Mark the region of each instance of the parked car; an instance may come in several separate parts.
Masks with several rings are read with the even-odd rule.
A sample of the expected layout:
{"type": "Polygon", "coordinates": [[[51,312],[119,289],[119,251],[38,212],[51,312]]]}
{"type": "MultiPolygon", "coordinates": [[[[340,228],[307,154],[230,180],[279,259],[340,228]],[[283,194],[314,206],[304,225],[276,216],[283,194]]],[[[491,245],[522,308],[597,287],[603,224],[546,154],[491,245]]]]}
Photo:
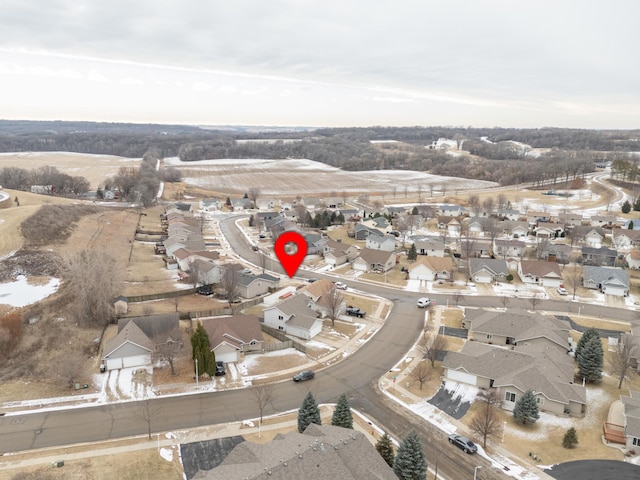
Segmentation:
{"type": "Polygon", "coordinates": [[[348,306],[346,309],[346,314],[352,316],[363,318],[366,316],[366,312],[356,307],[348,306]]]}
{"type": "Polygon", "coordinates": [[[477,446],[469,439],[461,435],[455,434],[451,434],[448,438],[450,443],[452,443],[460,448],[469,454],[476,453],[477,451],[477,446]]]}
{"type": "Polygon", "coordinates": [[[567,290],[563,285],[561,285],[557,288],[557,292],[561,295],[568,295],[569,292],[567,290]]]}
{"type": "Polygon", "coordinates": [[[428,298],[424,297],[419,299],[418,298],[417,305],[420,308],[425,308],[431,305],[431,300],[428,298]]]}
{"type": "Polygon", "coordinates": [[[253,245],[252,247],[253,251],[258,251],[259,249],[260,248],[256,245],[253,245]]]}
{"type": "Polygon", "coordinates": [[[212,287],[208,285],[203,285],[205,286],[200,286],[198,289],[198,294],[203,295],[212,295],[213,293],[212,287]]]}
{"type": "Polygon", "coordinates": [[[259,239],[265,239],[266,237],[266,235],[264,234],[259,234],[259,239]]]}
{"type": "Polygon", "coordinates": [[[345,290],[347,289],[347,285],[341,282],[335,282],[335,287],[338,289],[345,290]]]}
{"type": "Polygon", "coordinates": [[[313,283],[317,281],[317,279],[315,278],[308,278],[307,281],[309,283],[313,283]]]}
{"type": "Polygon", "coordinates": [[[220,361],[216,361],[216,367],[215,376],[222,376],[226,374],[225,365],[224,367],[224,362],[220,361]]]}
{"type": "Polygon", "coordinates": [[[314,371],[310,370],[303,370],[294,376],[293,379],[295,382],[299,382],[308,380],[313,379],[315,375],[314,371]]]}

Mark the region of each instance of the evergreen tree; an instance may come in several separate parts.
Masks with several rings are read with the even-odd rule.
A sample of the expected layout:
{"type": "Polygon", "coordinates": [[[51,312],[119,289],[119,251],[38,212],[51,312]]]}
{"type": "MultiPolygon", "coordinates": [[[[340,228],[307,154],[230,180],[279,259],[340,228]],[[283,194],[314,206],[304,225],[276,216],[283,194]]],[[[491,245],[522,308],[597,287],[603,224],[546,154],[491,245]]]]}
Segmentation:
{"type": "Polygon", "coordinates": [[[625,201],[621,207],[621,209],[622,213],[627,214],[631,211],[631,205],[629,201],[630,200],[625,200],[625,201]]]}
{"type": "Polygon", "coordinates": [[[340,224],[344,224],[345,222],[345,218],[343,214],[341,213],[339,213],[336,218],[335,223],[340,224]]]}
{"type": "Polygon", "coordinates": [[[577,359],[584,345],[592,338],[596,338],[600,339],[599,332],[593,328],[588,328],[583,334],[578,343],[576,347],[575,354],[575,358],[577,359]]]}
{"type": "Polygon", "coordinates": [[[634,203],[633,206],[633,210],[636,211],[640,211],[640,197],[638,197],[634,203]]]}
{"type": "Polygon", "coordinates": [[[630,221],[628,225],[628,229],[631,230],[635,229],[634,228],[634,224],[633,221],[630,221]]]}
{"type": "Polygon", "coordinates": [[[416,431],[412,430],[401,442],[396,455],[393,465],[393,471],[400,480],[426,480],[427,463],[424,457],[422,444],[416,431]]]}
{"type": "Polygon", "coordinates": [[[577,358],[579,374],[581,376],[588,382],[593,383],[597,383],[601,381],[603,368],[603,357],[604,355],[601,342],[599,336],[588,339],[587,344],[584,344],[577,358]]]}
{"type": "Polygon", "coordinates": [[[570,427],[564,435],[562,444],[564,448],[573,448],[578,442],[577,432],[576,431],[574,427],[570,427]]]}
{"type": "Polygon", "coordinates": [[[215,356],[211,349],[208,334],[200,322],[199,321],[196,329],[192,335],[191,340],[192,350],[192,354],[194,362],[194,371],[195,369],[195,360],[198,359],[198,375],[207,374],[212,377],[215,373],[216,367],[215,356]]]}
{"type": "Polygon", "coordinates": [[[417,206],[414,206],[411,212],[411,215],[418,215],[419,213],[417,206]]]}
{"type": "Polygon", "coordinates": [[[353,429],[353,420],[352,415],[349,403],[346,394],[342,394],[339,398],[332,416],[331,425],[338,426],[346,428],[353,429]]]}
{"type": "Polygon", "coordinates": [[[321,426],[321,418],[319,408],[313,395],[310,391],[305,398],[298,412],[298,432],[302,434],[309,424],[314,423],[321,426]]]}
{"type": "Polygon", "coordinates": [[[524,425],[528,423],[534,424],[539,417],[539,411],[535,396],[531,390],[524,392],[524,395],[517,400],[513,412],[513,417],[516,422],[524,425]]]}
{"type": "Polygon", "coordinates": [[[416,244],[412,244],[407,254],[407,259],[410,261],[415,261],[417,258],[417,251],[415,245],[416,244]]]}
{"type": "Polygon", "coordinates": [[[227,206],[231,206],[231,200],[229,196],[226,197],[226,202],[225,202],[227,206]]]}
{"type": "Polygon", "coordinates": [[[375,447],[378,452],[390,467],[393,467],[395,457],[394,448],[391,440],[387,433],[384,433],[382,437],[378,441],[375,446],[375,447]]]}

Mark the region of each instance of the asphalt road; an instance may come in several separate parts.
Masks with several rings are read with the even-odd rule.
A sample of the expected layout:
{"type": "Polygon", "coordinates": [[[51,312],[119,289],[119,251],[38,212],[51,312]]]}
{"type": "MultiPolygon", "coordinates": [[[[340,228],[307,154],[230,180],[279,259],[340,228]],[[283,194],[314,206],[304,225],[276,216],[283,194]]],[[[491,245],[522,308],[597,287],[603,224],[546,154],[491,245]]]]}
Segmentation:
{"type": "MultiPolygon", "coordinates": [[[[491,468],[485,460],[476,455],[466,455],[460,450],[449,445],[444,434],[437,428],[394,403],[377,391],[377,379],[399,362],[422,332],[425,313],[414,305],[420,294],[378,285],[362,284],[346,281],[348,285],[392,300],[394,305],[388,319],[378,332],[345,361],[318,372],[314,381],[299,384],[287,381],[276,384],[273,405],[275,412],[298,409],[309,388],[319,402],[335,402],[340,394],[347,393],[352,406],[360,410],[396,438],[402,438],[414,427],[423,439],[427,460],[432,464],[438,460],[438,470],[451,479],[472,478],[475,465],[482,465],[482,479],[499,479],[508,478],[501,471],[491,468]]],[[[159,431],[168,431],[212,424],[240,421],[258,416],[256,401],[250,393],[242,389],[238,390],[191,394],[114,404],[45,411],[0,417],[0,453],[86,442],[94,442],[159,431]]],[[[230,219],[221,223],[223,231],[239,254],[258,265],[257,255],[230,219]]],[[[635,319],[638,312],[590,305],[581,305],[582,314],[607,316],[623,320],[635,319]]],[[[539,300],[535,308],[568,313],[577,312],[578,304],[562,300],[539,300]]],[[[498,297],[467,296],[460,300],[461,305],[485,307],[500,306],[498,297]]],[[[532,308],[528,299],[509,299],[509,307],[532,308]]],[[[453,300],[452,296],[434,295],[434,299],[441,303],[453,300]]],[[[302,277],[322,277],[326,275],[300,271],[302,277]]]]}

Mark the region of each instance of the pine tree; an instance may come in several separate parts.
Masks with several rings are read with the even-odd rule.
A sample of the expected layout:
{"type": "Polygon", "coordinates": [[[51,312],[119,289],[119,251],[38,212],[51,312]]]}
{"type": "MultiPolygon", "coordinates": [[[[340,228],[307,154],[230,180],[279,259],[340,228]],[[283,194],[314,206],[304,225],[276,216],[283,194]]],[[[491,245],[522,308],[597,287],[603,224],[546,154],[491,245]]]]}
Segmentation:
{"type": "Polygon", "coordinates": [[[319,408],[312,393],[310,391],[305,398],[298,412],[298,432],[302,434],[309,424],[313,423],[321,426],[321,418],[319,408]]]}
{"type": "Polygon", "coordinates": [[[575,354],[575,358],[577,359],[584,345],[592,338],[596,338],[600,339],[599,332],[593,328],[588,328],[583,334],[578,343],[576,347],[575,354]]]}
{"type": "Polygon", "coordinates": [[[424,457],[422,444],[416,431],[412,430],[401,442],[396,455],[393,465],[393,471],[400,480],[426,480],[427,463],[424,457]]]}
{"type": "Polygon", "coordinates": [[[196,329],[192,335],[191,340],[192,350],[192,354],[194,362],[194,370],[195,368],[195,360],[198,359],[198,375],[208,374],[210,376],[214,376],[216,368],[215,356],[211,349],[208,334],[200,322],[199,321],[196,329]]]}
{"type": "Polygon", "coordinates": [[[621,209],[622,213],[626,214],[630,212],[631,210],[631,205],[629,201],[630,200],[625,200],[625,201],[621,207],[621,209]]]}
{"type": "Polygon", "coordinates": [[[574,427],[570,427],[564,435],[562,444],[564,448],[573,448],[578,442],[577,432],[576,431],[574,427]]]}
{"type": "Polygon", "coordinates": [[[417,206],[415,206],[412,208],[411,215],[418,215],[419,213],[417,206]]]}
{"type": "Polygon", "coordinates": [[[415,244],[412,244],[407,254],[407,259],[410,261],[415,261],[417,258],[417,252],[415,244]]]}
{"type": "Polygon", "coordinates": [[[386,432],[378,441],[375,446],[375,447],[378,452],[390,467],[393,467],[394,463],[395,456],[394,449],[391,439],[386,432]]]}
{"type": "Polygon", "coordinates": [[[539,411],[535,396],[531,390],[524,392],[524,395],[517,400],[513,410],[513,417],[516,422],[524,425],[528,423],[534,424],[539,417],[539,411]]]}
{"type": "Polygon", "coordinates": [[[584,344],[577,358],[579,375],[584,378],[587,382],[594,383],[600,382],[602,378],[603,364],[603,357],[604,355],[601,342],[599,336],[597,337],[593,337],[584,344]]]}
{"type": "Polygon", "coordinates": [[[331,425],[336,426],[353,429],[353,420],[351,411],[349,403],[346,394],[342,394],[339,398],[332,416],[331,425]]]}

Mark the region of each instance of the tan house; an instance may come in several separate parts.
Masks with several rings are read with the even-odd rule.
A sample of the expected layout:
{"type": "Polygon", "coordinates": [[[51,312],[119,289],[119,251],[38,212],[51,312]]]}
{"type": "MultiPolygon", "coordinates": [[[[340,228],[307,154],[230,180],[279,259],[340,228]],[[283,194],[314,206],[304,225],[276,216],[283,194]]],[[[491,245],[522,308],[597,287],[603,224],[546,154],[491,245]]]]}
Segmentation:
{"type": "Polygon", "coordinates": [[[466,342],[460,352],[448,352],[443,362],[443,378],[447,380],[467,384],[486,389],[495,389],[502,401],[502,408],[511,412],[517,402],[527,390],[533,392],[540,410],[556,414],[584,415],[586,411],[586,390],[584,386],[574,383],[574,363],[572,358],[554,348],[547,348],[540,346],[519,347],[515,350],[507,349],[476,342],[466,342]]]}
{"type": "Polygon", "coordinates": [[[336,266],[342,265],[350,262],[360,254],[359,249],[354,246],[331,239],[327,239],[327,240],[323,247],[323,254],[325,262],[329,265],[336,266]]]}
{"type": "Polygon", "coordinates": [[[322,330],[323,321],[315,310],[311,307],[312,301],[306,294],[298,293],[270,307],[265,308],[264,313],[264,323],[265,325],[282,331],[286,333],[306,340],[310,340],[322,330]]]}
{"type": "Polygon", "coordinates": [[[519,277],[523,283],[528,283],[540,285],[547,287],[557,287],[563,283],[562,276],[559,263],[553,262],[548,262],[532,260],[522,260],[519,264],[517,269],[519,277]]]}
{"type": "Polygon", "coordinates": [[[254,353],[262,353],[263,345],[263,335],[260,324],[259,318],[255,315],[236,315],[233,316],[210,318],[200,320],[209,337],[211,349],[214,353],[216,361],[222,361],[226,363],[236,363],[242,361],[244,355],[254,353]]]}
{"type": "Polygon", "coordinates": [[[244,298],[249,299],[268,293],[270,291],[275,291],[279,286],[279,278],[265,273],[257,275],[243,273],[238,276],[238,283],[237,287],[238,291],[238,295],[244,298]]]}
{"type": "Polygon", "coordinates": [[[420,256],[415,262],[408,267],[409,279],[414,280],[424,280],[428,281],[445,280],[452,280],[455,266],[453,260],[449,257],[420,256]]]}
{"type": "Polygon", "coordinates": [[[381,273],[391,270],[396,264],[396,256],[394,252],[390,252],[379,250],[373,250],[364,248],[359,255],[352,263],[352,269],[357,271],[370,272],[377,272],[381,273]]]}

